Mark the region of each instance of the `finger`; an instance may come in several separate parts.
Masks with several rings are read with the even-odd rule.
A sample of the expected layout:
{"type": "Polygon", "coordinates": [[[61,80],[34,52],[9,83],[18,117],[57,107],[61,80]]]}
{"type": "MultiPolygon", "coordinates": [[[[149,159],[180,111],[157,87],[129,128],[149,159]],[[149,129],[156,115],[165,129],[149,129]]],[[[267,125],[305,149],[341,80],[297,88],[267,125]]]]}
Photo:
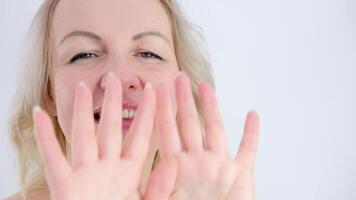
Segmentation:
{"type": "Polygon", "coordinates": [[[47,114],[47,113],[42,110],[38,107],[34,107],[33,116],[35,130],[35,134],[37,143],[41,157],[43,161],[44,166],[48,183],[51,188],[55,188],[62,183],[67,176],[71,169],[64,155],[56,137],[55,132],[52,125],[51,120],[47,114]]]}
{"type": "Polygon", "coordinates": [[[121,153],[122,133],[122,91],[121,84],[119,80],[112,72],[107,76],[106,85],[104,99],[99,128],[98,131],[99,157],[102,158],[119,158],[121,153]]]}
{"type": "Polygon", "coordinates": [[[166,82],[162,82],[158,84],[156,89],[157,93],[157,108],[156,121],[156,125],[159,137],[160,156],[164,159],[167,157],[173,156],[180,152],[181,150],[180,136],[179,135],[176,124],[176,118],[172,109],[172,104],[166,82]]]}
{"type": "Polygon", "coordinates": [[[148,181],[146,191],[144,195],[144,200],[164,200],[169,199],[170,196],[174,188],[176,178],[177,170],[177,165],[175,159],[170,159],[168,158],[164,160],[161,160],[157,166],[154,169],[148,181]]]}
{"type": "Polygon", "coordinates": [[[136,114],[134,120],[126,137],[122,151],[122,157],[136,160],[140,165],[143,165],[148,151],[149,147],[150,138],[152,133],[155,113],[156,109],[156,96],[151,84],[149,82],[145,87],[142,98],[140,103],[136,114]]]}
{"type": "Polygon", "coordinates": [[[181,135],[183,142],[184,146],[187,151],[191,151],[195,152],[203,150],[203,141],[199,118],[198,115],[194,100],[190,83],[189,78],[183,73],[178,75],[176,79],[176,92],[178,108],[178,116],[179,130],[181,131],[181,135]]]}
{"type": "Polygon", "coordinates": [[[228,154],[228,146],[227,139],[225,133],[221,116],[218,108],[218,104],[216,98],[214,94],[214,90],[208,82],[205,82],[199,85],[200,102],[202,107],[202,109],[204,116],[204,124],[206,136],[206,145],[208,150],[222,154],[228,154]]]}
{"type": "Polygon", "coordinates": [[[254,111],[250,111],[247,115],[244,128],[244,132],[240,145],[236,159],[239,162],[244,166],[245,166],[249,169],[253,170],[254,168],[254,164],[257,150],[257,146],[259,134],[259,119],[257,113],[254,111]]]}
{"type": "Polygon", "coordinates": [[[95,131],[93,111],[93,101],[91,92],[89,88],[85,84],[81,82],[78,86],[76,94],[73,112],[72,136],[72,144],[73,166],[75,167],[88,164],[96,160],[98,155],[98,149],[96,140],[95,135],[95,131]]]}

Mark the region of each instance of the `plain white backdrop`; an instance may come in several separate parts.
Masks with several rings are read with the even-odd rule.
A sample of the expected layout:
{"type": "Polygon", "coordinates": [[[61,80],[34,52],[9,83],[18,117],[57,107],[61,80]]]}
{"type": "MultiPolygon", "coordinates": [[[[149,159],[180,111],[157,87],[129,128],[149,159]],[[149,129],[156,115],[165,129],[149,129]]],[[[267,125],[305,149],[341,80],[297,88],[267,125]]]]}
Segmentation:
{"type": "MultiPolygon", "coordinates": [[[[229,139],[231,152],[236,152],[242,133],[244,118],[249,109],[257,109],[261,120],[261,133],[256,169],[256,187],[257,199],[294,200],[356,200],[356,0],[244,0],[182,0],[181,2],[189,18],[203,29],[206,36],[214,68],[218,98],[229,139]]],[[[14,150],[10,148],[6,126],[8,118],[8,111],[15,88],[16,66],[20,59],[21,43],[32,19],[42,0],[0,0],[0,94],[0,199],[19,190],[16,171],[14,150]]]]}

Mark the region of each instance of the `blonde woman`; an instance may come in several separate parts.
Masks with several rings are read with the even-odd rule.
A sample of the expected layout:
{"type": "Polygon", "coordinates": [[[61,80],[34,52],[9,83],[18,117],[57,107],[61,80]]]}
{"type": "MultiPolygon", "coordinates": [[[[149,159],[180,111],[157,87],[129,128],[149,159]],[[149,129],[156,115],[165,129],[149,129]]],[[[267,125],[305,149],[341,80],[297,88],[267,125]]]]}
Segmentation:
{"type": "Polygon", "coordinates": [[[83,199],[87,200],[124,199],[205,199],[222,199],[247,200],[254,199],[254,184],[253,171],[258,137],[259,125],[257,114],[253,111],[248,113],[245,124],[244,134],[236,158],[229,156],[226,138],[214,95],[211,69],[200,40],[199,32],[185,19],[175,0],[45,0],[35,18],[28,40],[30,46],[15,98],[10,127],[11,137],[18,151],[22,191],[7,199],[55,199],[62,200],[83,199]]]}

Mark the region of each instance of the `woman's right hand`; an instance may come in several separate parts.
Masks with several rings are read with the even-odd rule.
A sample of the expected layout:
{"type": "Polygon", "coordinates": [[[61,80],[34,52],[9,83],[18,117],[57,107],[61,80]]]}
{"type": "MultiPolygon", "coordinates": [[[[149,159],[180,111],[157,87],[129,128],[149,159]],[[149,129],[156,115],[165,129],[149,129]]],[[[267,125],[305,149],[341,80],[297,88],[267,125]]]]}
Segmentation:
{"type": "MultiPolygon", "coordinates": [[[[150,137],[153,127],[156,104],[156,98],[154,90],[149,85],[145,87],[141,101],[133,123],[123,143],[122,136],[122,118],[121,114],[122,108],[122,89],[119,79],[112,73],[108,75],[101,119],[96,135],[95,125],[93,117],[93,105],[92,94],[89,88],[83,84],[79,84],[76,93],[71,134],[71,163],[68,162],[59,145],[50,119],[46,112],[36,107],[33,114],[36,134],[36,138],[45,169],[46,177],[52,199],[59,200],[85,200],[141,199],[142,195],[139,188],[144,164],[147,154],[149,146],[150,137]]],[[[160,195],[165,194],[162,190],[160,195]]],[[[153,199],[157,197],[150,197],[153,199]]]]}

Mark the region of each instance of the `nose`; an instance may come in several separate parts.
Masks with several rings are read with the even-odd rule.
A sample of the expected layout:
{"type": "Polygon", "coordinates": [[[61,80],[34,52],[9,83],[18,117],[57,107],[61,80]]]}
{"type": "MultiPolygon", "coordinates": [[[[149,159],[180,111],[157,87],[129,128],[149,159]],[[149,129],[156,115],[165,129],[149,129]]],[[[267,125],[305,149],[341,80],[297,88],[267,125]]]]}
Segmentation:
{"type": "Polygon", "coordinates": [[[100,84],[102,89],[105,90],[106,82],[106,78],[109,73],[112,72],[120,79],[122,85],[123,93],[128,93],[136,91],[139,91],[143,89],[143,84],[138,75],[127,63],[123,62],[118,62],[114,63],[111,63],[111,65],[107,71],[102,77],[101,83],[100,84]]]}

